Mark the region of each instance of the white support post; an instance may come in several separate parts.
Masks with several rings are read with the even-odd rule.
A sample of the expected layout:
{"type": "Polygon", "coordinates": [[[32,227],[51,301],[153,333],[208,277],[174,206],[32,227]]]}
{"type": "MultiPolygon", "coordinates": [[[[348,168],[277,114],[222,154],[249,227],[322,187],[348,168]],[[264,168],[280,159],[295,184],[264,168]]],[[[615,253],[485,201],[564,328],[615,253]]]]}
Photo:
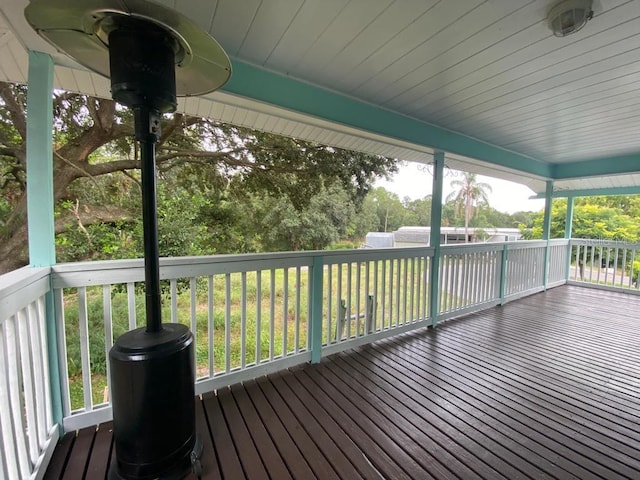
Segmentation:
{"type": "MultiPolygon", "coordinates": [[[[574,210],[574,197],[570,195],[567,199],[567,207],[565,225],[565,239],[569,240],[567,247],[566,259],[565,272],[565,280],[568,281],[570,276],[571,257],[572,249],[571,241],[572,231],[572,226],[574,210]]],[[[576,268],[580,267],[576,263],[576,268]]]]}
{"type": "Polygon", "coordinates": [[[440,267],[440,237],[441,231],[442,209],[443,176],[444,172],[444,152],[436,152],[434,155],[434,165],[431,212],[430,247],[435,250],[431,264],[429,295],[430,308],[429,308],[432,326],[435,328],[438,320],[440,297],[439,273],[440,267]]]}
{"type": "Polygon", "coordinates": [[[546,290],[548,283],[549,269],[550,247],[549,243],[551,232],[550,233],[551,226],[553,183],[553,181],[549,180],[546,182],[545,201],[545,205],[543,225],[543,239],[547,242],[544,253],[543,287],[546,290]]]}

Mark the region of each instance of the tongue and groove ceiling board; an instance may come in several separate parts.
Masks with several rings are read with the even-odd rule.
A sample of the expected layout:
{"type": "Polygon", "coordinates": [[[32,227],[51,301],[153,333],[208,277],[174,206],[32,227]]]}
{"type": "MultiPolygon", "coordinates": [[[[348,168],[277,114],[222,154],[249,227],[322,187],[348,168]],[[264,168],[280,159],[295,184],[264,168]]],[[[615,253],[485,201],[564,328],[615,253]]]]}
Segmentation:
{"type": "MultiPolygon", "coordinates": [[[[412,161],[431,163],[434,149],[446,150],[447,165],[520,182],[537,191],[543,191],[545,179],[554,179],[557,192],[640,188],[640,104],[640,0],[594,0],[594,17],[579,33],[563,38],[553,37],[544,17],[553,3],[546,0],[351,0],[176,0],[157,2],[180,11],[214,36],[232,58],[235,71],[231,81],[223,90],[200,98],[181,99],[179,109],[185,112],[279,133],[412,161]]],[[[110,82],[89,72],[53,50],[28,28],[22,14],[27,0],[4,0],[0,6],[0,79],[27,82],[27,48],[52,53],[56,61],[55,83],[58,87],[108,98],[110,82]]]]}

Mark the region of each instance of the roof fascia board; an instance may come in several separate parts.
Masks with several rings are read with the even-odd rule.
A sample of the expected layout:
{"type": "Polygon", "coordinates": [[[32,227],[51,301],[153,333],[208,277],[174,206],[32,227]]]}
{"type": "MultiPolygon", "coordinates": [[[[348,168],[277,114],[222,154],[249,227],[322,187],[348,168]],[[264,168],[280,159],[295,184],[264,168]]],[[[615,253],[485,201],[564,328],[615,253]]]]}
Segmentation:
{"type": "MultiPolygon", "coordinates": [[[[595,196],[633,195],[637,195],[640,194],[640,186],[629,186],[627,187],[604,188],[584,189],[562,190],[554,191],[552,195],[553,198],[584,197],[595,196]]],[[[532,199],[545,199],[545,192],[538,192],[535,196],[529,197],[532,199]]]]}
{"type": "Polygon", "coordinates": [[[455,132],[334,92],[330,91],[290,77],[284,76],[232,58],[233,73],[230,81],[221,89],[227,92],[290,109],[338,123],[377,133],[389,137],[480,160],[544,178],[551,178],[552,169],[550,165],[533,158],[507,150],[455,132]]]}
{"type": "Polygon", "coordinates": [[[605,157],[582,161],[567,163],[557,163],[552,166],[552,176],[554,180],[591,177],[595,176],[624,174],[629,173],[636,173],[640,172],[640,153],[611,157],[605,157]]]}

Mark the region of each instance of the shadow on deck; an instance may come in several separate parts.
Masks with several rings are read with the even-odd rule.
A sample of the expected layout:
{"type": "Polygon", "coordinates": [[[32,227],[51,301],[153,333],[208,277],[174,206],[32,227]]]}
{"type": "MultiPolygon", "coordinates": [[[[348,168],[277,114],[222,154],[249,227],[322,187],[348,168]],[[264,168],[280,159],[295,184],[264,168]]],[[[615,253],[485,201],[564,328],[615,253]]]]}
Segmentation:
{"type": "MultiPolygon", "coordinates": [[[[301,367],[231,387],[197,399],[198,428],[206,440],[203,463],[205,479],[350,479],[552,479],[640,479],[640,331],[637,313],[640,297],[577,287],[564,286],[445,324],[430,332],[423,329],[328,357],[319,365],[301,367]]],[[[108,424],[66,435],[58,446],[45,478],[104,479],[112,454],[112,437],[108,424]]]]}

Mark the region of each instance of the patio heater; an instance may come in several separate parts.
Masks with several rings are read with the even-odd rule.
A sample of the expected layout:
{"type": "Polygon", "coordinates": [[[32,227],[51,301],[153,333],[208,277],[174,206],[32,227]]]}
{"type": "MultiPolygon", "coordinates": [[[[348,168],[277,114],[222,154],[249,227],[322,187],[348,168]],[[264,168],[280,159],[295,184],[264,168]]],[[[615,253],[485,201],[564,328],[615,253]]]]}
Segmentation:
{"type": "Polygon", "coordinates": [[[111,373],[111,391],[117,464],[109,473],[110,480],[182,479],[192,470],[198,473],[202,444],[195,432],[193,334],[182,324],[162,323],[156,205],[155,145],[159,139],[161,114],[176,111],[176,95],[199,95],[217,89],[229,79],[231,72],[229,59],[218,43],[184,16],[170,9],[142,0],[33,0],[25,9],[25,18],[41,36],[84,66],[111,79],[111,91],[114,101],[133,109],[135,137],[140,146],[145,267],[146,326],[126,333],[118,338],[109,354],[111,373]]]}

